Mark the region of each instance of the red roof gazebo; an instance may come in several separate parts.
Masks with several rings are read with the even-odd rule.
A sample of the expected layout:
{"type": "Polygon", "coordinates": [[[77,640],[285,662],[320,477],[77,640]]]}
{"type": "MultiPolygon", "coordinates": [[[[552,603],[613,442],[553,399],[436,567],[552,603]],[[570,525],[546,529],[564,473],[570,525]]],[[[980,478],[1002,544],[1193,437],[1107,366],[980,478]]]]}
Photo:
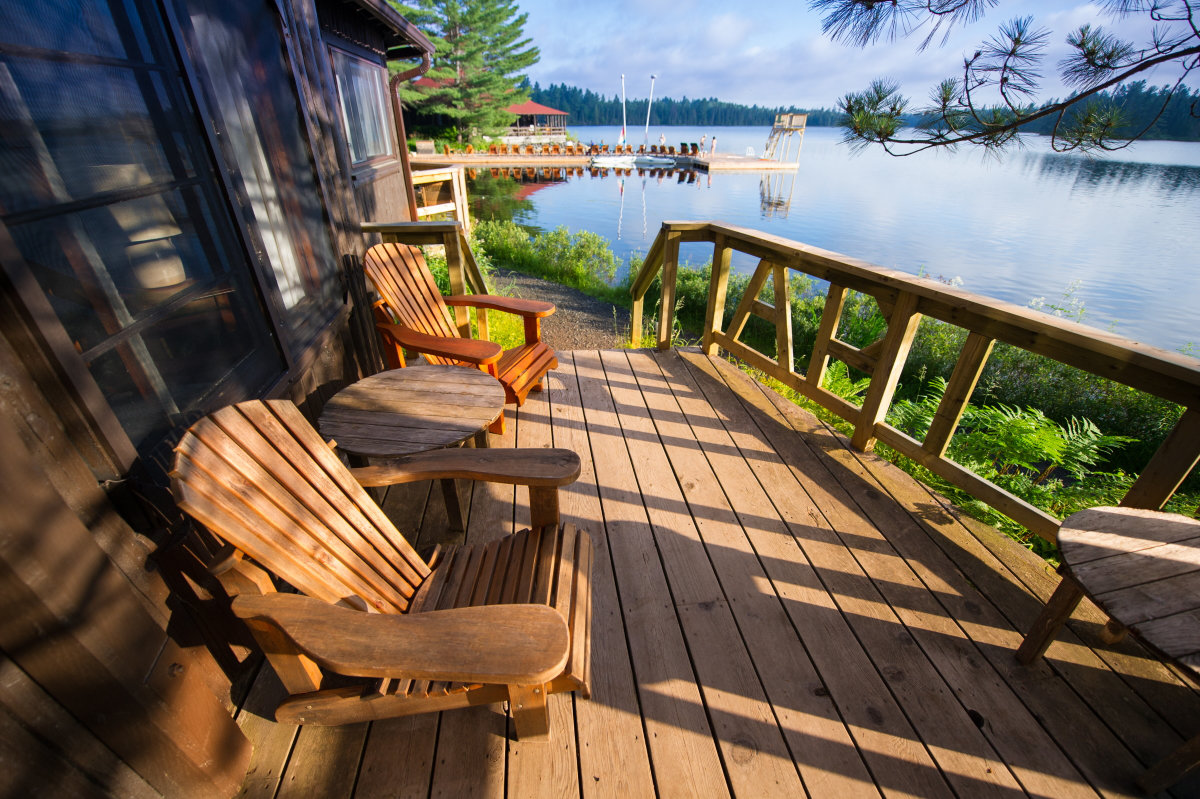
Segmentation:
{"type": "Polygon", "coordinates": [[[509,106],[504,110],[519,116],[514,131],[519,128],[519,132],[525,132],[553,134],[565,133],[565,120],[567,116],[567,112],[556,109],[531,101],[527,101],[522,103],[509,106]],[[543,117],[543,121],[539,124],[539,117],[543,117]]]}

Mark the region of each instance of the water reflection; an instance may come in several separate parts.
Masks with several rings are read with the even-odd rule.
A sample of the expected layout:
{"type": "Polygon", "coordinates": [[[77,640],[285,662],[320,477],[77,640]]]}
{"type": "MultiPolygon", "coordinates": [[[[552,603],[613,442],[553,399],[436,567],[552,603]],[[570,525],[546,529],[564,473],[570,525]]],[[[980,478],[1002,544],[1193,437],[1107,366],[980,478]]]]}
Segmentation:
{"type": "Polygon", "coordinates": [[[1024,154],[1023,158],[1029,165],[1029,169],[1042,178],[1057,181],[1066,181],[1094,189],[1135,185],[1141,188],[1153,186],[1164,192],[1188,191],[1193,192],[1200,190],[1200,169],[1194,166],[1106,160],[1061,154],[1024,154]]]}

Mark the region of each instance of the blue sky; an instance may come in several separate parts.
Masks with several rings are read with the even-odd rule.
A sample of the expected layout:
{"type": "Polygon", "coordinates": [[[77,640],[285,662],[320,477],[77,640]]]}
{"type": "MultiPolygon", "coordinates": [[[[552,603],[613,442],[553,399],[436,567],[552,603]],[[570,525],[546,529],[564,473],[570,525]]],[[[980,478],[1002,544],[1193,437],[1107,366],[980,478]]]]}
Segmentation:
{"type": "MultiPolygon", "coordinates": [[[[1065,36],[1084,22],[1098,23],[1139,43],[1147,39],[1151,26],[1140,19],[1112,20],[1095,3],[1003,0],[976,24],[955,30],[947,44],[917,53],[922,35],[861,49],[834,43],[821,34],[820,19],[805,0],[720,0],[518,0],[520,9],[529,15],[525,31],[541,50],[541,61],[528,71],[530,79],[544,85],[563,82],[612,96],[620,93],[620,74],[625,73],[628,97],[647,97],[651,73],[657,74],[655,97],[716,97],[725,101],[772,106],[831,107],[845,92],[864,89],[877,76],[897,80],[910,98],[920,103],[940,80],[960,73],[963,58],[994,33],[1001,23],[1027,14],[1052,32],[1044,73],[1045,97],[1067,94],[1054,77],[1054,65],[1066,53],[1065,36]]],[[[1174,80],[1168,72],[1148,76],[1153,84],[1174,80]]]]}

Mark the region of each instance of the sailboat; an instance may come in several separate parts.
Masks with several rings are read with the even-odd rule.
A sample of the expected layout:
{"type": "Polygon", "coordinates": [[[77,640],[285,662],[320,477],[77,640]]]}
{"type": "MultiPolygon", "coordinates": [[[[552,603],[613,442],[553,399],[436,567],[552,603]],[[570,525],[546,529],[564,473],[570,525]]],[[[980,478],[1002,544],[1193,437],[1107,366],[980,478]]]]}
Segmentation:
{"type": "MultiPolygon", "coordinates": [[[[627,154],[594,156],[589,163],[594,167],[617,168],[632,168],[638,166],[646,167],[651,166],[674,166],[674,158],[647,155],[643,153],[638,155],[627,154]]],[[[627,126],[625,84],[625,77],[622,73],[621,78],[622,119],[621,133],[617,144],[618,150],[626,145],[626,130],[627,126]]],[[[648,104],[646,128],[646,137],[648,141],[648,128],[650,116],[650,109],[648,104]]],[[[651,91],[650,104],[653,97],[653,85],[656,75],[651,75],[651,91]]]]}

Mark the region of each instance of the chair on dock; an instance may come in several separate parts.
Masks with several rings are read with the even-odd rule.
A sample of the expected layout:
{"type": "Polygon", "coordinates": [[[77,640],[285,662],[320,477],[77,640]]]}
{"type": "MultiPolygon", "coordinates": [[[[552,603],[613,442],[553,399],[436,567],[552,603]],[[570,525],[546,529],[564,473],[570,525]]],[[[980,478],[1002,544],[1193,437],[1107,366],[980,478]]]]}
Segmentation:
{"type": "Polygon", "coordinates": [[[586,533],[557,522],[557,487],[574,481],[581,465],[571,450],[437,450],[358,470],[348,469],[289,400],[255,400],[224,408],[194,424],[178,444],[172,478],[178,505],[228,544],[209,569],[233,598],[232,611],[245,622],[288,693],[274,713],[283,724],[336,725],[509,701],[518,738],[544,738],[549,735],[548,693],[577,690],[588,697],[591,543],[586,533]],[[483,544],[438,550],[430,562],[421,558],[363,488],[432,479],[480,479],[529,487],[533,528],[483,544]],[[268,571],[301,592],[279,593],[268,571]]]}
{"type": "Polygon", "coordinates": [[[490,155],[498,155],[498,145],[494,143],[489,145],[488,151],[490,155]]]}
{"type": "MultiPolygon", "coordinates": [[[[376,321],[390,368],[402,368],[405,364],[404,349],[422,354],[429,363],[456,364],[478,368],[493,375],[504,385],[507,402],[522,405],[530,391],[540,390],[544,374],[558,365],[555,352],[541,338],[540,319],[554,314],[555,306],[550,302],[489,295],[441,296],[419,248],[406,244],[386,243],[371,246],[363,260],[364,270],[382,299],[375,307],[376,321]],[[521,315],[524,324],[525,344],[506,351],[492,341],[460,338],[458,329],[450,321],[447,306],[468,306],[521,315]]],[[[502,415],[495,433],[504,430],[502,415]]]]}
{"type": "Polygon", "coordinates": [[[671,156],[675,156],[676,154],[676,150],[674,146],[669,146],[668,151],[669,155],[671,156]]]}

